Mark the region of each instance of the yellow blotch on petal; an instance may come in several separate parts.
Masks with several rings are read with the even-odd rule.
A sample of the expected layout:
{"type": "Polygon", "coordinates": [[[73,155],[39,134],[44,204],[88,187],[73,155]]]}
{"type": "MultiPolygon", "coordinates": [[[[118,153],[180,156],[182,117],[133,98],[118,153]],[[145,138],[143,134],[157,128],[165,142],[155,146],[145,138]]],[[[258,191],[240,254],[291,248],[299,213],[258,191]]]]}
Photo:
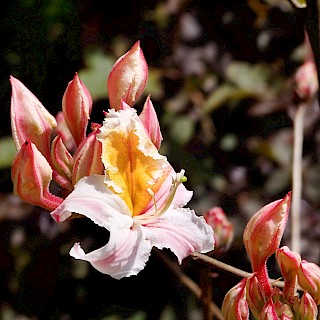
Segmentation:
{"type": "Polygon", "coordinates": [[[115,128],[106,131],[103,137],[99,139],[102,143],[102,160],[105,166],[106,184],[125,201],[132,213],[132,216],[136,216],[142,213],[152,198],[148,189],[151,189],[155,194],[159,189],[168,174],[166,157],[160,155],[155,147],[145,133],[143,128],[138,128],[134,125],[133,121],[129,121],[132,127],[128,128],[115,128]]]}

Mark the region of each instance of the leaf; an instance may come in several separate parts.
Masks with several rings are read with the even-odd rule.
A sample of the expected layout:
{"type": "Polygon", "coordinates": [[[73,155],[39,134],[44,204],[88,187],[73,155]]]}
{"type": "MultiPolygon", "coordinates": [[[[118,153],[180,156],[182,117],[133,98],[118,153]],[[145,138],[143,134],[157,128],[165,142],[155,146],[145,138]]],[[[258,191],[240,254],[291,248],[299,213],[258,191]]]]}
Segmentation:
{"type": "Polygon", "coordinates": [[[221,85],[208,97],[203,106],[204,112],[209,113],[210,113],[232,100],[240,100],[245,98],[252,95],[251,94],[251,93],[246,90],[243,89],[227,83],[225,83],[221,85]]]}
{"type": "Polygon", "coordinates": [[[260,63],[256,64],[251,64],[246,62],[240,61],[237,61],[230,63],[227,69],[226,76],[229,81],[234,84],[241,89],[246,90],[254,94],[259,94],[264,93],[268,86],[268,82],[272,75],[272,70],[268,65],[260,63]]]}
{"type": "Polygon", "coordinates": [[[12,161],[14,157],[17,152],[17,150],[13,140],[11,136],[7,136],[0,139],[0,169],[4,169],[12,167],[11,166],[12,161]]]}
{"type": "Polygon", "coordinates": [[[182,144],[182,145],[186,143],[190,140],[194,133],[195,127],[195,125],[191,118],[187,116],[184,115],[176,117],[173,117],[170,127],[170,133],[172,137],[177,143],[182,144]]]}

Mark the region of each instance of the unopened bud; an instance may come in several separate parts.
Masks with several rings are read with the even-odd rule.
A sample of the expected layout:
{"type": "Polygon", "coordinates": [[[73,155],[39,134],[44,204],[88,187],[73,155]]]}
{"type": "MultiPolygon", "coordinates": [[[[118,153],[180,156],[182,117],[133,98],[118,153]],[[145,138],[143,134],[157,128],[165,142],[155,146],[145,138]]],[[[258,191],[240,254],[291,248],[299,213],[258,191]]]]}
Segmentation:
{"type": "Polygon", "coordinates": [[[234,234],[234,229],[232,223],[228,219],[225,213],[221,207],[214,207],[207,211],[204,215],[206,222],[211,226],[214,231],[215,247],[215,251],[223,251],[227,250],[232,242],[234,234]]]}
{"type": "Polygon", "coordinates": [[[137,41],[128,52],[118,59],[111,70],[107,83],[109,102],[111,107],[117,110],[121,109],[121,100],[125,101],[131,108],[135,102],[139,99],[146,85],[148,76],[148,67],[140,46],[140,41],[137,41]]]}
{"type": "Polygon", "coordinates": [[[248,305],[246,299],[246,278],[244,278],[235,286],[228,291],[224,298],[221,311],[225,320],[232,320],[236,319],[243,320],[249,320],[249,310],[248,305]]]}
{"type": "Polygon", "coordinates": [[[319,305],[320,303],[320,267],[314,263],[308,262],[304,260],[302,260],[300,266],[298,270],[298,282],[301,287],[310,294],[317,305],[319,305]]]}

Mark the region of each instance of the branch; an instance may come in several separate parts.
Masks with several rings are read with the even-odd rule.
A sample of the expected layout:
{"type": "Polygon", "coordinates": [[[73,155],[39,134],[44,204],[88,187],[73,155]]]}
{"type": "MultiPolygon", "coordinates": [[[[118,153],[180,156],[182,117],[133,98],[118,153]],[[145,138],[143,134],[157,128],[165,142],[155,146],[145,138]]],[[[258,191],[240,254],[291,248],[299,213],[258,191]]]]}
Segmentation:
{"type": "MultiPolygon", "coordinates": [[[[160,250],[154,247],[153,250],[157,255],[159,257],[160,257],[165,264],[175,275],[183,285],[187,288],[199,299],[203,300],[203,294],[201,288],[189,277],[183,272],[180,266],[176,263],[172,261],[160,250]]],[[[219,320],[224,320],[224,319],[219,308],[218,307],[215,303],[211,301],[209,306],[210,308],[211,313],[219,320]]],[[[207,280],[210,281],[210,279],[207,280]]]]}

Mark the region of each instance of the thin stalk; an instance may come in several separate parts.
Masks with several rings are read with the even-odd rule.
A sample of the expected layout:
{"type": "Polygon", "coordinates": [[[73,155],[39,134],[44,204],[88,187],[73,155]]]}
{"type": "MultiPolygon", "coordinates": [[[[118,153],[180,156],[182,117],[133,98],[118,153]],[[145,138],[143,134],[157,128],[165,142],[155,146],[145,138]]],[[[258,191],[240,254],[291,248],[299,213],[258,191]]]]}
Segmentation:
{"type": "MultiPolygon", "coordinates": [[[[179,265],[168,258],[162,251],[157,249],[154,246],[153,251],[154,252],[155,252],[159,258],[161,258],[164,263],[169,269],[179,280],[187,289],[194,294],[196,298],[203,301],[203,293],[199,285],[184,273],[179,265]]],[[[220,320],[224,320],[221,311],[217,305],[214,302],[210,301],[210,306],[209,304],[211,314],[217,319],[220,320]]],[[[210,279],[206,280],[210,282],[210,279]]]]}
{"type": "MultiPolygon", "coordinates": [[[[191,254],[191,257],[195,260],[211,266],[219,270],[224,272],[241,278],[248,277],[252,275],[252,273],[247,272],[232,266],[220,261],[200,253],[195,252],[191,254]]],[[[275,286],[281,288],[285,287],[284,286],[284,282],[274,279],[270,279],[271,286],[275,286]]],[[[301,287],[297,286],[297,290],[302,291],[301,287]]]]}
{"type": "Polygon", "coordinates": [[[299,253],[301,252],[301,218],[300,214],[301,206],[302,182],[302,154],[303,148],[304,126],[304,120],[305,112],[307,105],[304,103],[300,103],[296,112],[293,122],[294,136],[293,155],[292,178],[292,192],[291,215],[291,245],[292,251],[299,253]]]}

